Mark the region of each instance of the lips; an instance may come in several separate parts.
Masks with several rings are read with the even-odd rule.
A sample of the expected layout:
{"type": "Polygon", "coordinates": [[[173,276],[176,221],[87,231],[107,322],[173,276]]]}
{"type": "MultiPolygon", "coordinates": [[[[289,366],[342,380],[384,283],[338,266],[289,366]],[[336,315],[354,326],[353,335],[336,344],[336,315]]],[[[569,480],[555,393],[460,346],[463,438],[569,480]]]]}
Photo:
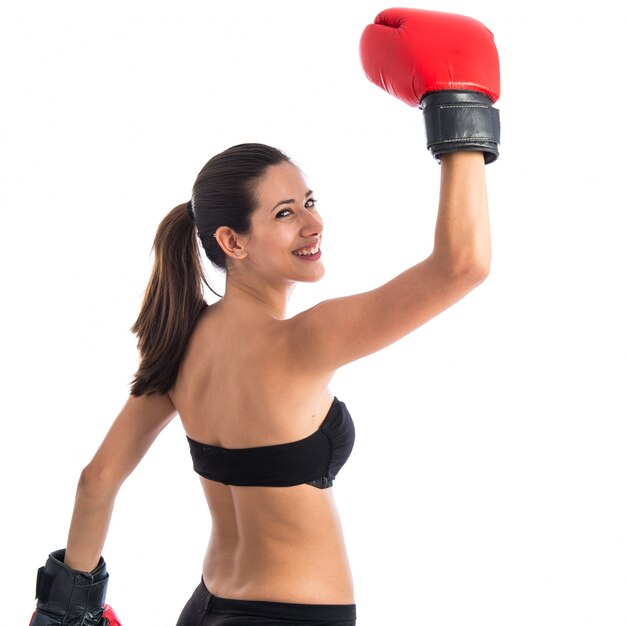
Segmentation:
{"type": "Polygon", "coordinates": [[[319,253],[320,243],[319,241],[314,244],[309,246],[303,247],[293,252],[294,255],[304,257],[309,256],[313,256],[319,253]]]}
{"type": "Polygon", "coordinates": [[[321,243],[321,239],[319,239],[313,243],[306,246],[303,246],[292,252],[292,254],[298,258],[299,260],[313,262],[311,261],[316,261],[321,257],[322,253],[320,247],[321,243]]]}

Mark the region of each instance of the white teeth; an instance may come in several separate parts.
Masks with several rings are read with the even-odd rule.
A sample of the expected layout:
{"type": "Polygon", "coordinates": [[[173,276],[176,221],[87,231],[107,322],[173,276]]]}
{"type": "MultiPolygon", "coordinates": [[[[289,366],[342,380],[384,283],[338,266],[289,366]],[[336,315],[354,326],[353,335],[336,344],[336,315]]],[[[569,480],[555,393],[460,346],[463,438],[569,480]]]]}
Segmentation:
{"type": "Polygon", "coordinates": [[[294,254],[300,256],[306,256],[316,254],[319,250],[319,244],[316,244],[314,247],[310,248],[303,249],[299,251],[295,251],[294,254]]]}

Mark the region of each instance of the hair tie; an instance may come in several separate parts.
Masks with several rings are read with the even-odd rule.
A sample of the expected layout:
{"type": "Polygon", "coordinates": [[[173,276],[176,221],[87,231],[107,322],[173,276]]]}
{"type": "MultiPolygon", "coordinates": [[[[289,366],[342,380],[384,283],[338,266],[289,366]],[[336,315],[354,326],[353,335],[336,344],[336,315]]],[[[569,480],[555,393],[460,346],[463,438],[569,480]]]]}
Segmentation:
{"type": "Polygon", "coordinates": [[[191,199],[187,204],[187,212],[189,217],[191,221],[195,223],[195,218],[193,210],[192,201],[191,199]]]}

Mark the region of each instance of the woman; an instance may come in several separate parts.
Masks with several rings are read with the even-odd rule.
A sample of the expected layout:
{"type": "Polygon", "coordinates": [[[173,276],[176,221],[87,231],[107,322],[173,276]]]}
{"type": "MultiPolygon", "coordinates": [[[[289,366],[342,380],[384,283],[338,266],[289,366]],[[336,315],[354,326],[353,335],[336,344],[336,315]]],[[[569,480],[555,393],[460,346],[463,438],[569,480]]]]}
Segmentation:
{"type": "MultiPolygon", "coordinates": [[[[90,464],[82,471],[66,550],[53,553],[39,575],[37,612],[31,624],[116,624],[114,614],[103,606],[107,576],[101,554],[117,491],[164,427],[179,414],[211,514],[212,528],[200,584],[183,610],[177,626],[256,624],[356,624],[356,613],[351,575],[331,485],[353,446],[354,426],[347,408],[327,388],[337,368],[395,342],[462,298],[486,278],[490,263],[490,240],[484,165],[497,157],[497,130],[484,131],[493,119],[497,86],[472,82],[473,91],[458,91],[454,85],[414,94],[424,109],[430,148],[441,165],[440,203],[432,254],[383,286],[366,293],[326,301],[289,319],[285,316],[288,299],[296,283],[321,280],[324,272],[322,261],[323,222],[314,197],[298,168],[280,150],[259,144],[236,145],[212,158],[198,174],[190,203],[177,205],[160,224],[154,244],[155,265],[135,327],[142,359],[129,398],[90,464]],[[203,298],[198,238],[210,262],[226,271],[225,294],[217,303],[208,307],[203,298]],[[466,114],[442,121],[441,111],[449,107],[466,114]],[[439,115],[435,130],[430,121],[433,111],[439,115]],[[65,588],[59,599],[49,590],[65,588]]],[[[394,9],[381,15],[391,23],[436,17],[436,26],[444,36],[460,16],[394,9]]],[[[368,76],[383,43],[370,41],[367,29],[362,40],[362,58],[368,76]]],[[[405,76],[385,77],[396,95],[405,76]]],[[[493,41],[480,30],[493,57],[493,41]]],[[[410,55],[423,58],[427,51],[411,50],[410,55]]]]}

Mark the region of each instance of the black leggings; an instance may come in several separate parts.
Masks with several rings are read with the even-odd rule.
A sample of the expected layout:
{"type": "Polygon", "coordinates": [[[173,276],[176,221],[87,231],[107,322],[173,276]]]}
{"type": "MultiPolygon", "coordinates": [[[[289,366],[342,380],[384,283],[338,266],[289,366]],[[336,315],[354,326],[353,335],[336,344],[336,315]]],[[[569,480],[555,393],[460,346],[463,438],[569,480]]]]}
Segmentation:
{"type": "Polygon", "coordinates": [[[240,626],[253,625],[280,626],[356,626],[356,605],[325,605],[239,600],[219,598],[210,593],[202,580],[184,608],[175,626],[240,626]]]}

